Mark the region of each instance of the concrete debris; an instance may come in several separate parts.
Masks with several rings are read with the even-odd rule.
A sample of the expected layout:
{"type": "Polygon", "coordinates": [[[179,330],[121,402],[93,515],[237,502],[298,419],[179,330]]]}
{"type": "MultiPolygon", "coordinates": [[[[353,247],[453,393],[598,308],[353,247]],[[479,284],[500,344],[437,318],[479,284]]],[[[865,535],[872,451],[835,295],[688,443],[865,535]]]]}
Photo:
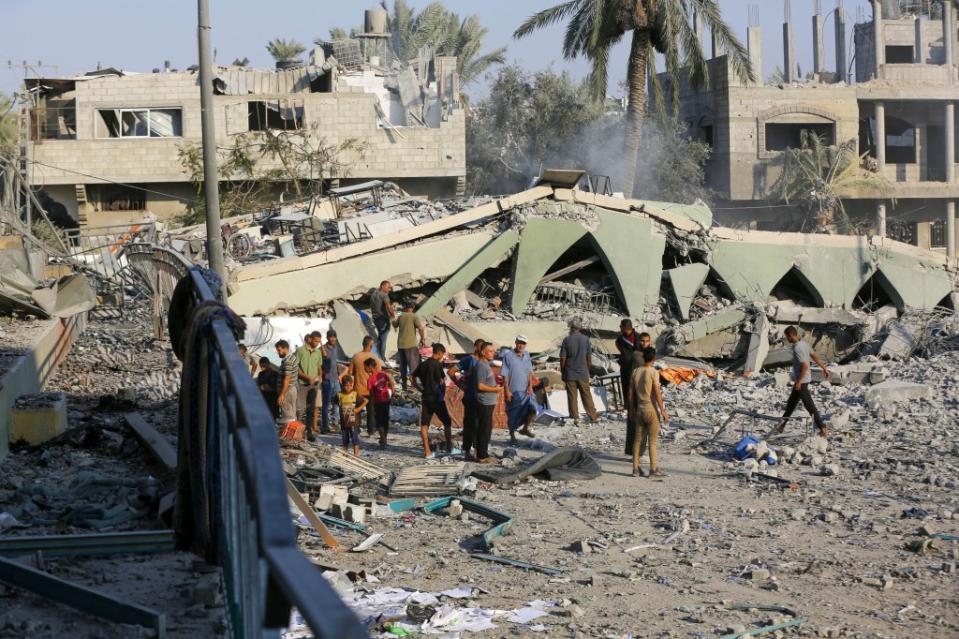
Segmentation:
{"type": "Polygon", "coordinates": [[[897,402],[922,399],[930,397],[931,389],[928,385],[896,380],[888,380],[866,389],[865,398],[867,405],[873,408],[877,408],[897,402]]]}

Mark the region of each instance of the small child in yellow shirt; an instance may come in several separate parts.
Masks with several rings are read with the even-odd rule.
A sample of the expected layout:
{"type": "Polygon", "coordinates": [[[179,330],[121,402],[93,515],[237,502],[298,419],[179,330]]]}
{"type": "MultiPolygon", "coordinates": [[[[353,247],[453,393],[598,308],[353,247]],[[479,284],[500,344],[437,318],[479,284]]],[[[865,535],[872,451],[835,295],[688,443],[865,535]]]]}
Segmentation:
{"type": "Polygon", "coordinates": [[[351,375],[346,375],[342,380],[342,389],[337,394],[340,410],[340,423],[342,444],[344,451],[349,452],[351,442],[354,456],[360,456],[360,428],[358,416],[368,401],[366,397],[358,397],[354,387],[354,381],[351,375]]]}

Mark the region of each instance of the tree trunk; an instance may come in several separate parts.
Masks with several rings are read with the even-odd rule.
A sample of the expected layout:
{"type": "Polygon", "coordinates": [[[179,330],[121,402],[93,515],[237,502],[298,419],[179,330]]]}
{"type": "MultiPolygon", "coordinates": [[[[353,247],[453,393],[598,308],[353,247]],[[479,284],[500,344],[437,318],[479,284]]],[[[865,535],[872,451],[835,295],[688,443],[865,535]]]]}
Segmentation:
{"type": "Polygon", "coordinates": [[[646,28],[633,29],[627,74],[628,88],[628,102],[626,114],[626,128],[624,144],[623,177],[623,193],[628,198],[633,198],[638,154],[642,139],[642,131],[647,105],[647,72],[649,33],[646,28]]]}

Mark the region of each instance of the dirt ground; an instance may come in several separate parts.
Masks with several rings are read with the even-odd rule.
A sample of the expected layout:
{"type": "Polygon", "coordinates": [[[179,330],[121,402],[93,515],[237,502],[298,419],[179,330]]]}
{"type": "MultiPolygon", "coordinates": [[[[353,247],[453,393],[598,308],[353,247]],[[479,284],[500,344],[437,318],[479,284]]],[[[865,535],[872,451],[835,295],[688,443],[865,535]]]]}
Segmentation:
{"type": "MultiPolygon", "coordinates": [[[[469,558],[468,547],[489,524],[475,515],[467,521],[419,512],[402,518],[373,520],[372,526],[397,553],[380,546],[361,554],[331,552],[306,530],[300,534],[301,545],[320,564],[373,576],[351,585],[354,594],[389,587],[433,593],[465,585],[483,589],[466,600],[440,599],[456,607],[516,610],[535,600],[555,600],[547,615],[525,625],[494,619],[496,627],[475,636],[638,637],[714,637],[802,617],[807,623],[785,632],[795,636],[902,638],[959,636],[956,541],[935,540],[921,554],[906,547],[925,538],[919,532],[959,533],[959,506],[956,495],[959,418],[955,372],[959,359],[954,352],[935,359],[888,365],[890,376],[930,384],[931,398],[876,406],[865,402],[866,386],[817,386],[816,401],[836,424],[826,453],[770,469],[798,487],[746,476],[743,464],[732,460],[732,447],[750,421],[734,421],[714,444],[704,444],[734,406],[779,414],[788,391],[766,375],[753,379],[705,380],[666,390],[666,401],[675,416],[660,450],[665,479],[635,478],[623,453],[626,425],[620,417],[577,428],[539,429],[556,445],[581,445],[599,460],[604,472],[598,479],[573,483],[528,481],[509,488],[481,485],[474,498],[514,517],[511,531],[495,543],[495,554],[562,570],[553,576],[469,558]],[[789,613],[748,609],[759,604],[785,605],[789,613]],[[588,553],[572,551],[573,544],[590,548],[588,553]]],[[[394,424],[389,450],[363,449],[365,458],[390,468],[420,463],[418,432],[394,424]]],[[[781,436],[767,440],[773,447],[801,449],[811,427],[798,423],[781,436]]],[[[345,546],[352,547],[365,537],[359,532],[339,531],[345,546]]],[[[499,457],[508,447],[505,432],[494,432],[494,450],[499,457]]],[[[537,459],[543,452],[520,446],[521,460],[537,459]]],[[[768,424],[757,421],[754,432],[763,433],[768,424]]]]}

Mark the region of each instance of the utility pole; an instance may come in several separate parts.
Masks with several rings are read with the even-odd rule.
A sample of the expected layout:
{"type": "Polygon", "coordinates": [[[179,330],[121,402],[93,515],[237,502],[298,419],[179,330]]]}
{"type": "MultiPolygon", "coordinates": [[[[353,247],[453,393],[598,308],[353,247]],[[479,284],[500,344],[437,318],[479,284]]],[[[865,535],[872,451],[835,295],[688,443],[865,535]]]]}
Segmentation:
{"type": "Polygon", "coordinates": [[[208,0],[198,0],[198,28],[199,76],[201,99],[201,114],[204,178],[204,187],[206,206],[207,253],[209,266],[222,280],[221,296],[226,302],[227,294],[227,277],[224,260],[218,192],[218,166],[215,129],[212,76],[212,57],[208,0]]]}

